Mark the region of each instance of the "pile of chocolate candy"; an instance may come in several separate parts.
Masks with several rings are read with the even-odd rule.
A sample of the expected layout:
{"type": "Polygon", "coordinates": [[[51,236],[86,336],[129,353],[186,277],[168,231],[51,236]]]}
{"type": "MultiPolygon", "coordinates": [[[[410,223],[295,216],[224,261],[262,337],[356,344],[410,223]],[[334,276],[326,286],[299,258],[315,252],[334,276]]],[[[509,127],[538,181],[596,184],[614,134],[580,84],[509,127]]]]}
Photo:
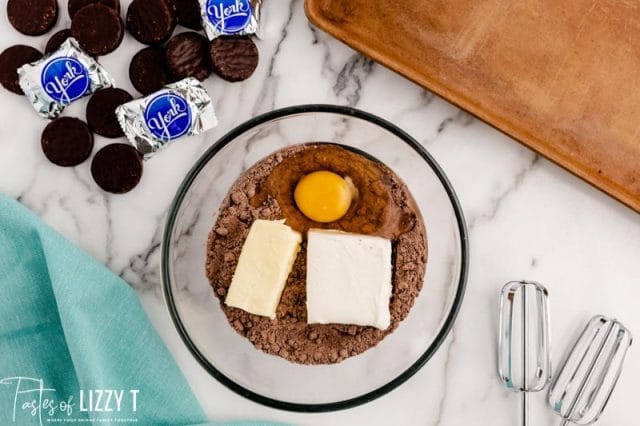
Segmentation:
{"type": "MultiPolygon", "coordinates": [[[[45,47],[45,54],[28,45],[11,46],[0,53],[0,85],[17,94],[25,95],[39,115],[52,120],[43,130],[41,143],[44,154],[52,163],[65,167],[76,166],[89,158],[93,150],[94,133],[109,138],[127,137],[129,143],[114,143],[106,146],[96,153],[91,164],[92,177],[103,190],[114,193],[125,193],[134,188],[142,178],[143,160],[170,143],[184,136],[196,135],[217,125],[213,104],[201,82],[213,72],[227,81],[241,81],[250,77],[258,65],[258,49],[250,37],[259,33],[262,0],[133,0],[127,10],[125,22],[120,18],[120,0],[69,0],[68,5],[71,26],[52,35],[45,47]],[[131,84],[145,97],[135,100],[127,91],[115,87],[115,81],[96,58],[115,51],[123,40],[125,28],[138,41],[149,46],[134,54],[129,69],[131,84]],[[86,122],[74,117],[60,117],[65,107],[76,100],[91,95],[86,110],[86,122]],[[177,25],[193,30],[172,35],[177,25]]],[[[59,15],[57,0],[7,0],[7,15],[12,26],[23,34],[33,36],[44,34],[53,28],[59,15]]]]}

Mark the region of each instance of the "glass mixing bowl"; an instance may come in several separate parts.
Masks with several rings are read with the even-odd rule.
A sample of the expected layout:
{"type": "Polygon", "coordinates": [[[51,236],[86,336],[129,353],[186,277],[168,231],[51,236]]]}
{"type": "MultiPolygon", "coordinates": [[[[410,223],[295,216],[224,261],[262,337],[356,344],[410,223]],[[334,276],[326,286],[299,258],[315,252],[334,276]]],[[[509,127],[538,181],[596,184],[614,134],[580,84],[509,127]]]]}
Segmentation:
{"type": "Polygon", "coordinates": [[[403,383],[420,369],[433,355],[450,331],[461,304],[465,288],[468,265],[467,231],[461,208],[451,185],[440,167],[423,146],[391,123],[375,116],[352,108],[326,105],[307,105],[284,108],[256,117],[239,126],[217,141],[195,164],[180,187],[169,211],[162,243],[162,277],[165,299],[172,319],[184,343],[206,371],[230,389],[256,402],[280,409],[310,412],[328,411],[353,407],[381,396],[403,383]],[[227,321],[205,275],[205,248],[208,234],[216,219],[219,206],[233,183],[247,168],[274,151],[292,145],[306,142],[333,142],[355,148],[383,162],[405,181],[416,201],[426,225],[428,244],[428,259],[424,286],[410,313],[397,329],[376,346],[361,354],[332,365],[308,366],[295,364],[255,349],[247,339],[237,334],[227,321]]]}

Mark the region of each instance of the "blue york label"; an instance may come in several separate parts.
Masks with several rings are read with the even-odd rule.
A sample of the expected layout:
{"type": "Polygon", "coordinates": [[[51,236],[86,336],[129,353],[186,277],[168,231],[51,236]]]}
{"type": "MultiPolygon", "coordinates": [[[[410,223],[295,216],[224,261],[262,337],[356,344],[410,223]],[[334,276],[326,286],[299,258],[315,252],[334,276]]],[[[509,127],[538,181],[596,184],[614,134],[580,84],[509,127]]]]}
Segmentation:
{"type": "Polygon", "coordinates": [[[252,10],[249,0],[208,0],[206,4],[206,12],[209,20],[216,28],[219,32],[229,34],[234,34],[242,31],[250,22],[252,14],[252,10]]]}
{"type": "Polygon", "coordinates": [[[68,57],[59,57],[50,61],[44,68],[41,75],[41,83],[44,90],[53,100],[66,105],[85,95],[89,87],[90,82],[87,69],[78,60],[68,57]]]}
{"type": "Polygon", "coordinates": [[[192,120],[190,109],[186,100],[178,95],[170,93],[162,93],[151,100],[147,106],[144,113],[146,125],[152,134],[159,139],[166,141],[173,140],[186,134],[190,130],[192,120]]]}

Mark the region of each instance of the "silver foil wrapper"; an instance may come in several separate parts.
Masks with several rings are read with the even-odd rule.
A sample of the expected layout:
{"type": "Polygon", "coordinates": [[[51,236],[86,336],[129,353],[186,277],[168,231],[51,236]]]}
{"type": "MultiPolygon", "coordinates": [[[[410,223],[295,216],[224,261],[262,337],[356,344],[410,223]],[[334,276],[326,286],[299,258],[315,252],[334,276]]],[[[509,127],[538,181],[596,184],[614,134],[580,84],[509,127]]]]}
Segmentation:
{"type": "Polygon", "coordinates": [[[114,86],[114,80],[96,60],[81,49],[74,38],[68,38],[57,50],[33,63],[24,65],[18,69],[19,83],[22,90],[40,116],[51,119],[59,116],[66,106],[76,100],[93,93],[100,89],[114,86]]]}
{"type": "Polygon", "coordinates": [[[130,142],[146,159],[150,158],[154,153],[176,140],[186,136],[197,135],[216,126],[217,120],[211,99],[200,82],[194,78],[188,78],[168,85],[162,89],[143,98],[131,101],[118,107],[116,113],[119,123],[130,142]]]}
{"type": "Polygon", "coordinates": [[[204,29],[209,39],[212,40],[220,36],[231,35],[239,36],[246,35],[254,35],[261,37],[261,17],[262,0],[199,0],[201,8],[201,16],[204,29]]]}

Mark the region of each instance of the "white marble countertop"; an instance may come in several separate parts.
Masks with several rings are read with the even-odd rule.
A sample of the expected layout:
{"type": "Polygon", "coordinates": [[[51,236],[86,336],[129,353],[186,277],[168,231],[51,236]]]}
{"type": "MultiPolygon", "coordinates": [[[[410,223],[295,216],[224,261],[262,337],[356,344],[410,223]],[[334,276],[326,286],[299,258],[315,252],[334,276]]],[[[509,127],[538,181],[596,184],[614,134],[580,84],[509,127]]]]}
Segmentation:
{"type": "MultiPolygon", "coordinates": [[[[441,99],[362,56],[310,26],[303,12],[303,1],[266,1],[264,40],[259,42],[261,61],[255,76],[243,83],[231,84],[212,77],[205,84],[215,100],[220,125],[209,133],[175,145],[146,164],[142,184],[128,195],[112,196],[100,191],[90,178],[89,161],[73,169],[55,167],[44,158],[40,148],[40,133],[46,123],[36,117],[28,102],[4,90],[0,97],[0,190],[24,203],[44,220],[128,281],[138,292],[149,315],[183,371],[210,418],[217,420],[256,418],[308,425],[337,424],[511,425],[517,422],[519,397],[504,390],[496,374],[497,294],[503,282],[524,278],[545,282],[551,293],[553,358],[559,360],[570,340],[593,313],[618,317],[632,332],[640,333],[640,267],[640,216],[599,191],[441,99]],[[470,276],[463,306],[453,330],[435,356],[407,383],[376,401],[346,411],[324,414],[295,414],[263,407],[232,393],[205,372],[185,349],[171,322],[160,293],[159,246],[164,215],[181,180],[198,157],[225,132],[257,114],[277,108],[302,103],[331,103],[353,106],[380,115],[406,130],[429,150],[445,170],[459,195],[469,226],[471,246],[470,276]]],[[[632,347],[622,378],[599,425],[636,425],[634,384],[640,377],[640,357],[632,347]]],[[[133,91],[127,76],[129,59],[141,46],[127,35],[120,50],[101,59],[121,87],[133,91]]],[[[2,12],[0,32],[2,47],[25,42],[43,50],[47,37],[27,38],[13,30],[2,12]]],[[[541,394],[531,397],[533,424],[557,424],[560,420],[548,409],[541,394]]],[[[69,107],[67,115],[84,116],[85,99],[69,107]]],[[[55,29],[69,26],[66,8],[55,29]]],[[[96,150],[109,141],[96,137],[96,150]]]]}

